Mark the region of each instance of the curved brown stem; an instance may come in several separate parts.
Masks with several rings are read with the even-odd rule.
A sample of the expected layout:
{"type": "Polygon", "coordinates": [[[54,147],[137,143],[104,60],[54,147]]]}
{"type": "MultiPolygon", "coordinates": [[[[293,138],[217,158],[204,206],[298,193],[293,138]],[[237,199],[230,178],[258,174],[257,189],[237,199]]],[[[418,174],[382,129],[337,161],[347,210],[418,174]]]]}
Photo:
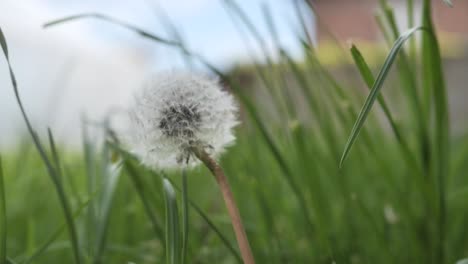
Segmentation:
{"type": "Polygon", "coordinates": [[[196,156],[200,160],[204,163],[207,168],[211,171],[215,178],[218,184],[223,195],[224,200],[229,214],[232,222],[233,227],[243,260],[245,264],[255,264],[255,262],[249,243],[245,230],[243,226],[239,211],[235,201],[228,182],[223,170],[217,162],[208,155],[203,149],[199,148],[193,148],[192,151],[196,156]]]}

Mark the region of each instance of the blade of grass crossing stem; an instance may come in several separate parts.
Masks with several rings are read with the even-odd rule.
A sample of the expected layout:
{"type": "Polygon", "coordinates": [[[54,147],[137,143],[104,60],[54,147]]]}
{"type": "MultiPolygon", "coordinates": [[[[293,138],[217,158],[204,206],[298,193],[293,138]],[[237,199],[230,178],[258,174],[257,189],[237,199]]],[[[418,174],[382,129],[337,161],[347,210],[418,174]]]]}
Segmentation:
{"type": "Polygon", "coordinates": [[[188,200],[188,185],[187,172],[185,167],[182,172],[182,210],[183,214],[182,215],[183,219],[182,224],[182,259],[181,263],[183,264],[186,263],[187,254],[188,246],[189,222],[188,200]]]}
{"type": "MultiPolygon", "coordinates": [[[[240,255],[236,250],[235,248],[230,242],[227,237],[223,234],[203,211],[190,199],[188,199],[188,203],[197,213],[208,225],[216,234],[233,255],[239,263],[242,263],[242,259],[240,255]]],[[[178,192],[184,192],[179,188],[168,178],[166,178],[178,192]]]]}
{"type": "MultiPolygon", "coordinates": [[[[242,263],[242,260],[239,254],[232,245],[229,241],[210,219],[195,203],[188,198],[188,203],[203,219],[208,225],[218,236],[225,245],[234,256],[239,263],[242,263]]],[[[130,162],[130,160],[137,160],[132,154],[122,149],[113,143],[109,143],[109,145],[121,154],[126,162],[130,162]]],[[[167,179],[177,191],[182,192],[177,186],[173,184],[171,180],[167,178],[167,179]]],[[[153,176],[158,177],[152,170],[153,176]]]]}
{"type": "Polygon", "coordinates": [[[61,186],[59,171],[53,165],[48,157],[44,148],[37,134],[31,124],[24,108],[19,94],[17,82],[12,68],[9,59],[8,47],[3,32],[0,27],[0,44],[6,59],[14,92],[15,97],[28,130],[33,140],[33,142],[42,160],[46,166],[48,174],[49,174],[55,186],[68,226],[70,238],[74,255],[74,259],[77,264],[81,263],[81,256],[79,252],[79,247],[78,238],[69,203],[62,185],[61,186]]]}
{"type": "Polygon", "coordinates": [[[0,262],[2,263],[6,263],[7,257],[6,249],[7,237],[7,227],[6,206],[5,195],[4,178],[2,162],[2,158],[0,155],[0,262]]]}
{"type": "Polygon", "coordinates": [[[358,135],[361,130],[368,115],[378,95],[389,72],[391,67],[397,56],[399,51],[408,38],[410,38],[416,31],[424,29],[421,27],[416,27],[407,31],[398,38],[394,44],[381,69],[372,87],[371,91],[364,104],[354,125],[350,135],[344,149],[340,162],[340,167],[342,167],[343,163],[347,157],[351,148],[356,140],[358,135]]]}
{"type": "Polygon", "coordinates": [[[167,179],[163,179],[163,186],[165,198],[165,207],[166,215],[165,219],[166,223],[165,225],[166,241],[166,263],[171,264],[177,264],[181,263],[181,258],[182,254],[181,249],[180,233],[179,222],[179,216],[175,191],[171,183],[167,179]]]}

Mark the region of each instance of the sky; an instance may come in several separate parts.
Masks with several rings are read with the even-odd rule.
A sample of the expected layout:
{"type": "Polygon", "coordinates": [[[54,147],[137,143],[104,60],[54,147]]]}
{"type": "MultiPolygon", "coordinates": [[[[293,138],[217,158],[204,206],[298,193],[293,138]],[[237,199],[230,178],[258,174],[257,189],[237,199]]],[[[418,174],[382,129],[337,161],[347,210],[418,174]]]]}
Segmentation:
{"type": "MultiPolygon", "coordinates": [[[[132,94],[152,72],[182,69],[186,67],[179,52],[142,38],[132,32],[92,18],[46,29],[41,28],[45,22],[66,16],[86,12],[95,12],[114,17],[160,36],[172,38],[164,24],[164,16],[176,25],[190,49],[200,54],[213,64],[225,69],[234,64],[260,58],[261,51],[249,37],[245,38],[246,29],[233,23],[232,14],[225,9],[222,0],[98,0],[0,0],[0,25],[8,41],[12,65],[18,80],[20,92],[28,113],[39,131],[44,132],[47,127],[51,127],[60,141],[66,143],[79,141],[82,116],[92,120],[101,120],[110,112],[123,112],[132,98],[132,94]]],[[[298,28],[293,6],[289,0],[236,0],[251,19],[262,35],[269,36],[261,7],[267,4],[275,18],[281,43],[296,57],[300,56],[293,28],[298,28]]],[[[12,145],[24,129],[9,81],[8,70],[4,60],[0,58],[0,146],[12,145]]],[[[271,45],[271,40],[267,38],[267,42],[271,45]]]]}

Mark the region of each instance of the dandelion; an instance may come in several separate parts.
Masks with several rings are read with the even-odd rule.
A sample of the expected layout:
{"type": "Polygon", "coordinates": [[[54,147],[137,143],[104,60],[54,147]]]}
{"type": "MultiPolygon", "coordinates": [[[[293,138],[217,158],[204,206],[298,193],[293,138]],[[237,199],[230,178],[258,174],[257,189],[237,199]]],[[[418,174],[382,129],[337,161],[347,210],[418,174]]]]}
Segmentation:
{"type": "Polygon", "coordinates": [[[194,147],[202,148],[212,157],[216,158],[223,152],[225,147],[231,145],[235,139],[231,130],[237,123],[237,108],[232,96],[221,89],[220,84],[215,80],[189,73],[165,73],[152,76],[142,89],[135,96],[134,103],[130,111],[131,129],[131,143],[134,151],[145,165],[152,168],[175,168],[184,165],[192,166],[201,162],[194,157],[190,149],[194,147]]]}
{"type": "Polygon", "coordinates": [[[225,147],[233,143],[235,139],[232,132],[233,127],[237,124],[237,107],[232,96],[223,90],[217,81],[189,73],[168,73],[154,75],[136,95],[133,105],[129,112],[131,123],[131,139],[130,143],[135,153],[146,166],[153,168],[172,168],[193,166],[202,162],[213,174],[219,186],[228,210],[243,259],[245,264],[253,264],[254,260],[238,209],[226,177],[222,169],[215,159],[224,151],[225,147]]]}

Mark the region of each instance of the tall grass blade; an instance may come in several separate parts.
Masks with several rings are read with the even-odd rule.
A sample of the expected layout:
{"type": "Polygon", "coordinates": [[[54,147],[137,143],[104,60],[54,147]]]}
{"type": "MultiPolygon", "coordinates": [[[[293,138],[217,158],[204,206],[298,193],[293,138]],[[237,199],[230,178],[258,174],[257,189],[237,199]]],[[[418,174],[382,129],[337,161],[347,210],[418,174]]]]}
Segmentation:
{"type": "Polygon", "coordinates": [[[26,124],[28,131],[30,134],[42,160],[46,166],[48,174],[49,174],[55,186],[68,226],[72,246],[73,250],[75,263],[79,264],[81,263],[81,259],[77,234],[69,203],[62,185],[60,181],[60,170],[59,172],[49,159],[43,146],[37,134],[31,124],[21,101],[18,89],[17,81],[10,63],[7,43],[2,30],[0,29],[0,43],[8,65],[11,80],[16,100],[21,111],[22,116],[26,124]]]}
{"type": "Polygon", "coordinates": [[[432,163],[435,186],[438,192],[438,236],[437,247],[438,249],[436,262],[441,264],[445,263],[446,218],[446,179],[449,175],[449,162],[450,158],[449,143],[450,126],[449,122],[448,103],[447,94],[442,66],[442,62],[439,44],[436,35],[432,19],[432,2],[428,0],[424,0],[422,14],[423,25],[429,33],[422,38],[422,52],[424,80],[426,81],[426,94],[432,95],[435,116],[434,129],[434,135],[432,155],[432,163]]]}
{"type": "Polygon", "coordinates": [[[4,182],[4,178],[2,162],[2,158],[0,155],[0,263],[6,263],[7,259],[7,250],[6,246],[7,244],[7,225],[6,206],[5,189],[4,182]]]}
{"type": "Polygon", "coordinates": [[[182,254],[181,250],[179,220],[179,216],[175,191],[171,183],[167,179],[163,179],[163,186],[165,198],[166,220],[165,228],[166,236],[166,263],[171,264],[180,264],[182,254]]]}
{"type": "Polygon", "coordinates": [[[189,208],[188,199],[188,185],[187,172],[185,167],[182,172],[182,213],[183,211],[182,218],[183,216],[182,223],[182,259],[181,264],[187,263],[186,262],[188,247],[189,225],[189,213],[188,206],[189,208]]]}
{"type": "Polygon", "coordinates": [[[114,164],[111,160],[111,154],[109,150],[109,146],[105,143],[102,158],[102,175],[101,175],[104,179],[102,194],[100,201],[99,208],[100,213],[98,217],[98,224],[96,228],[97,236],[96,243],[97,247],[95,252],[94,261],[96,263],[102,263],[102,256],[106,247],[106,242],[107,232],[109,225],[109,220],[113,199],[120,177],[121,165],[120,163],[114,164]]]}
{"type": "Polygon", "coordinates": [[[353,127],[350,135],[344,149],[340,162],[340,168],[343,164],[348,155],[350,150],[358,136],[365,121],[381,89],[393,63],[397,57],[398,53],[407,39],[411,37],[414,33],[425,28],[421,27],[416,27],[409,30],[404,33],[398,38],[394,44],[381,69],[373,85],[371,91],[366,100],[353,127]]]}
{"type": "MultiPolygon", "coordinates": [[[[96,183],[95,182],[98,177],[96,177],[96,159],[95,154],[94,145],[90,138],[86,124],[86,119],[83,115],[82,120],[82,128],[83,148],[83,152],[85,168],[87,183],[87,194],[90,195],[95,191],[96,187],[95,188],[96,183]]],[[[93,251],[95,248],[95,228],[97,225],[97,218],[96,201],[92,200],[87,208],[86,221],[86,245],[89,257],[94,255],[93,251]]]]}
{"type": "MultiPolygon", "coordinates": [[[[412,166],[417,166],[416,159],[412,153],[410,147],[408,143],[402,135],[401,131],[397,125],[383,96],[379,94],[377,98],[380,105],[384,113],[397,140],[401,146],[405,156],[407,160],[412,166]]],[[[368,88],[371,89],[375,81],[373,74],[361,53],[355,45],[353,44],[350,50],[355,63],[357,67],[368,88]]]]}

